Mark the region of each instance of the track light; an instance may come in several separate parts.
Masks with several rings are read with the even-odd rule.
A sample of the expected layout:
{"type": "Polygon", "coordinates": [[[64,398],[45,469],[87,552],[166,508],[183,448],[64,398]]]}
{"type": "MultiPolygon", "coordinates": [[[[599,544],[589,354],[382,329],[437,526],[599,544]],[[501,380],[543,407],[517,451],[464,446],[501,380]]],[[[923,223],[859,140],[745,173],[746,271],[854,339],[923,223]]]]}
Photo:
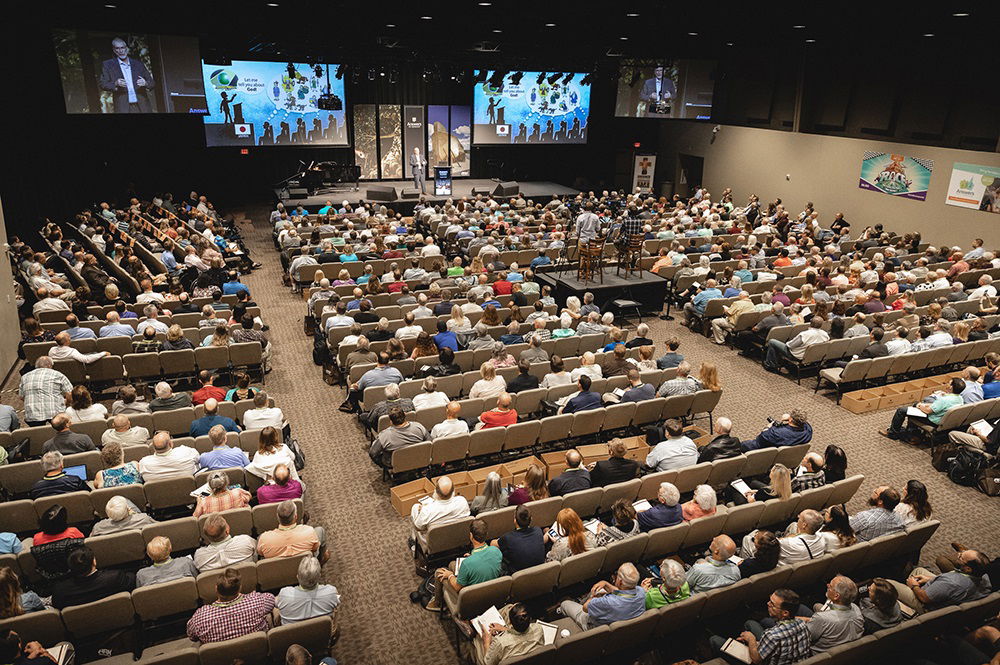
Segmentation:
{"type": "Polygon", "coordinates": [[[575,75],[574,73],[567,73],[563,79],[562,84],[566,85],[572,80],[575,75]]]}
{"type": "Polygon", "coordinates": [[[544,72],[540,72],[536,80],[536,84],[540,85],[542,83],[546,76],[546,72],[542,71],[544,72]]]}
{"type": "Polygon", "coordinates": [[[547,80],[550,85],[554,85],[559,78],[561,77],[561,73],[555,73],[551,75],[550,75],[547,80]]]}

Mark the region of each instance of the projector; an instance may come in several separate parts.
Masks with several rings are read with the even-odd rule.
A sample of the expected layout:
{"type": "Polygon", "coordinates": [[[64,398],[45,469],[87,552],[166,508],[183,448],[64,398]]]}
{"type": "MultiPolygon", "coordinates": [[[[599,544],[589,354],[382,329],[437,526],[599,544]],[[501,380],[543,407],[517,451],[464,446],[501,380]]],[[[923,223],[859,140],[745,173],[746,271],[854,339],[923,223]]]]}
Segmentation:
{"type": "Polygon", "coordinates": [[[329,93],[319,95],[317,102],[317,108],[321,110],[330,111],[339,111],[343,110],[343,101],[339,96],[329,93]]]}

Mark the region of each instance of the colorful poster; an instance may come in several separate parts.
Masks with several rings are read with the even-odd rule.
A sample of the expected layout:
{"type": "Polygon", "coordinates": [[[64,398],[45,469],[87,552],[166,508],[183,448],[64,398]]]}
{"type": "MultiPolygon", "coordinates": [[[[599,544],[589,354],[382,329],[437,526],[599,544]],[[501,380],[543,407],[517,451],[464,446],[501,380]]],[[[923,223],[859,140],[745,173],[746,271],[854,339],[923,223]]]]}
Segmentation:
{"type": "Polygon", "coordinates": [[[865,189],[910,199],[925,201],[933,168],[933,160],[905,156],[901,155],[866,151],[863,157],[859,187],[865,189]]]}
{"type": "Polygon", "coordinates": [[[634,165],[632,189],[632,193],[652,193],[655,170],[656,155],[636,155],[634,165]]]}
{"type": "Polygon", "coordinates": [[[962,163],[954,163],[946,199],[946,204],[994,213],[1000,213],[1000,166],[987,166],[962,163]]]}
{"type": "Polygon", "coordinates": [[[378,180],[378,167],[376,117],[376,106],[372,104],[356,104],[353,109],[354,117],[354,147],[356,164],[361,167],[360,178],[364,180],[378,180]]]}
{"type": "Polygon", "coordinates": [[[470,176],[471,144],[471,116],[472,110],[470,106],[456,106],[450,106],[450,123],[449,150],[454,177],[470,176]]]}

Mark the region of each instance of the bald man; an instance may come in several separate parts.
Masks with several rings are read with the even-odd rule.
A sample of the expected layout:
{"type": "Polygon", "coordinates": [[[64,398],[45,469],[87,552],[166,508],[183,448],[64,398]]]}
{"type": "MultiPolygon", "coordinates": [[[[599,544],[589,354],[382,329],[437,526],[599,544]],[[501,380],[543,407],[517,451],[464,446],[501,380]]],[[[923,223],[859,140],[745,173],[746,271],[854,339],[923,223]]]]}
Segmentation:
{"type": "Polygon", "coordinates": [[[417,542],[426,550],[426,534],[428,529],[432,524],[460,519],[471,515],[468,500],[454,491],[453,483],[448,476],[442,476],[437,481],[430,502],[426,504],[415,503],[411,510],[412,534],[409,544],[412,550],[417,542]]]}
{"type": "Polygon", "coordinates": [[[204,404],[204,416],[192,421],[190,427],[189,436],[193,437],[206,436],[213,426],[220,425],[228,432],[239,432],[242,430],[233,419],[218,414],[218,410],[219,402],[214,398],[208,398],[204,404]]]}
{"type": "Polygon", "coordinates": [[[456,401],[452,401],[446,407],[446,419],[433,427],[430,433],[431,440],[436,440],[444,437],[469,433],[469,425],[466,421],[459,418],[461,410],[461,404],[456,401]]]}
{"type": "Polygon", "coordinates": [[[168,537],[158,536],[148,542],[146,552],[153,565],[139,570],[136,575],[136,586],[139,587],[171,581],[185,577],[196,577],[198,572],[190,556],[171,558],[172,544],[168,537]]]}
{"type": "Polygon", "coordinates": [[[503,392],[498,397],[496,407],[481,414],[476,429],[482,429],[498,427],[503,427],[517,423],[517,412],[512,407],[513,398],[508,392],[503,392]]]}
{"type": "Polygon", "coordinates": [[[549,482],[549,491],[552,496],[560,496],[577,491],[592,488],[592,482],[589,471],[584,467],[582,455],[575,449],[568,450],[565,455],[567,470],[549,482]]]}
{"type": "Polygon", "coordinates": [[[141,445],[145,445],[149,438],[149,432],[147,428],[138,426],[132,426],[129,417],[123,414],[120,414],[113,417],[112,422],[112,428],[106,430],[102,436],[102,446],[114,442],[122,446],[141,445]]]}
{"type": "Polygon", "coordinates": [[[196,449],[188,446],[174,446],[169,433],[161,431],[154,434],[151,446],[154,453],[139,459],[139,470],[145,481],[184,475],[194,475],[198,468],[199,454],[196,449]]]}
{"type": "Polygon", "coordinates": [[[795,475],[792,479],[792,488],[793,492],[800,492],[804,490],[824,486],[826,482],[824,469],[825,463],[824,457],[820,454],[816,452],[811,452],[806,454],[795,471],[795,475]]]}
{"type": "Polygon", "coordinates": [[[710,548],[710,558],[697,561],[688,571],[687,580],[692,594],[732,585],[741,579],[741,574],[738,566],[729,560],[736,551],[736,546],[733,540],[727,535],[719,535],[713,539],[710,548]]]}

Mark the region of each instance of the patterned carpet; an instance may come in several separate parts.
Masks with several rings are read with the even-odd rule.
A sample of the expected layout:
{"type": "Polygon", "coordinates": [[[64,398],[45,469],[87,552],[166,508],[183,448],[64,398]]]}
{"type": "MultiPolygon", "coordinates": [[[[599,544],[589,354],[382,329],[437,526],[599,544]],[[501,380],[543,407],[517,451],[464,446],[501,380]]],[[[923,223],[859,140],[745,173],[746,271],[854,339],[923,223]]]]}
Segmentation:
{"type": "MultiPolygon", "coordinates": [[[[419,584],[406,544],[408,525],[390,506],[388,488],[360,445],[364,440],[354,418],[337,411],[344,391],[325,385],[319,369],[311,361],[311,340],[303,334],[304,300],[281,285],[279,264],[263,210],[249,211],[256,225],[244,224],[244,233],[255,258],[265,266],[245,279],[269,326],[275,354],[266,387],[282,407],[309,462],[302,477],[309,487],[305,501],[313,523],[326,526],[332,558],[325,568],[326,581],[336,585],[344,599],[338,616],[342,634],[333,654],[341,663],[380,665],[403,662],[419,665],[452,662],[451,630],[434,615],[410,603],[407,595],[419,584]]],[[[973,489],[957,486],[931,468],[928,451],[880,437],[876,431],[888,423],[891,411],[856,416],[836,406],[832,398],[813,394],[811,379],[799,386],[794,381],[767,374],[756,364],[685,330],[675,321],[646,320],[658,345],[674,333],[682,339],[680,351],[696,366],[706,359],[718,365],[724,392],[716,414],[732,418],[735,435],[747,439],[766,425],[765,416],[777,417],[791,408],[805,409],[814,428],[814,448],[821,451],[829,442],[843,446],[849,457],[849,473],[864,473],[867,479],[849,509],[857,511],[875,486],[886,483],[902,488],[910,478],[920,479],[928,486],[935,517],[944,523],[924,551],[923,564],[928,564],[954,540],[982,548],[989,553],[1000,554],[1000,513],[997,502],[973,489]]]]}

